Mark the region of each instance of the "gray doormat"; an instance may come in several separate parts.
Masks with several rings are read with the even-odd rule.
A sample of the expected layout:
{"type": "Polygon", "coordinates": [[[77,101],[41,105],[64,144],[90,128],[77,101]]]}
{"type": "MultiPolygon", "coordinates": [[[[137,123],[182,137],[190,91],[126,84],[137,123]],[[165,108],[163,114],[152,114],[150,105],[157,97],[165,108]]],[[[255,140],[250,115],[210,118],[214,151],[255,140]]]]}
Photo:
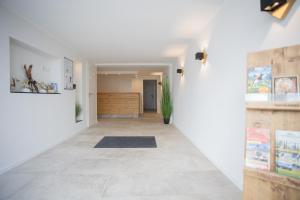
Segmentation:
{"type": "Polygon", "coordinates": [[[99,143],[98,142],[94,148],[155,148],[157,147],[155,137],[153,136],[105,136],[99,143]]]}

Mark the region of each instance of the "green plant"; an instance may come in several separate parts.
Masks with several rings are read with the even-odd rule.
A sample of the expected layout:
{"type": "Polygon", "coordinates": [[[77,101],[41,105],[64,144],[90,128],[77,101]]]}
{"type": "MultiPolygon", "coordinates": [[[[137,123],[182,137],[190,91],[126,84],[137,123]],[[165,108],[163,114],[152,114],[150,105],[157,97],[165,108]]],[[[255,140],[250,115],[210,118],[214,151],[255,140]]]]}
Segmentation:
{"type": "Polygon", "coordinates": [[[161,110],[163,117],[165,120],[169,120],[172,113],[173,108],[172,103],[171,95],[170,91],[170,87],[168,78],[164,78],[162,84],[162,91],[161,106],[161,110]]]}
{"type": "Polygon", "coordinates": [[[78,103],[76,103],[75,106],[75,114],[76,118],[79,116],[82,110],[81,105],[78,103]]]}

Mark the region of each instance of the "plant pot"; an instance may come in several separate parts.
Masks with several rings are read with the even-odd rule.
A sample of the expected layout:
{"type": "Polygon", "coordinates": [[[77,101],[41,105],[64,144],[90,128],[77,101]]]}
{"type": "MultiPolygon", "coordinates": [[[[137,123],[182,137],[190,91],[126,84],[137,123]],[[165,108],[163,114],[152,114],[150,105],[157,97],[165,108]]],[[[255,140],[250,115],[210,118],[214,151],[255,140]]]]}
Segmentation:
{"type": "Polygon", "coordinates": [[[170,120],[170,118],[164,118],[164,124],[169,124],[170,120]]]}

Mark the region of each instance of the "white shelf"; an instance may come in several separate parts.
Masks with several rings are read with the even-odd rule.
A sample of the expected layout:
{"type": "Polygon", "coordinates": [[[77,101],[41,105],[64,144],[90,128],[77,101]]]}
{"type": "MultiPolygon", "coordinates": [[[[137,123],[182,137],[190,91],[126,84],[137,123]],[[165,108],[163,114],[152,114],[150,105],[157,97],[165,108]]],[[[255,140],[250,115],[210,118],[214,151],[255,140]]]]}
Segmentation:
{"type": "Polygon", "coordinates": [[[62,93],[62,72],[63,60],[60,58],[51,55],[30,45],[15,39],[10,38],[10,72],[11,82],[14,78],[17,87],[11,87],[11,93],[19,92],[26,93],[23,84],[27,79],[24,68],[24,65],[26,65],[28,69],[29,65],[33,65],[32,71],[32,75],[33,79],[39,83],[43,83],[47,85],[53,84],[57,84],[57,90],[50,92],[53,93],[62,93]]]}
{"type": "Polygon", "coordinates": [[[246,109],[251,110],[267,110],[296,111],[300,111],[300,96],[299,92],[294,94],[277,95],[271,94],[248,94],[245,96],[246,104],[246,109]]]}

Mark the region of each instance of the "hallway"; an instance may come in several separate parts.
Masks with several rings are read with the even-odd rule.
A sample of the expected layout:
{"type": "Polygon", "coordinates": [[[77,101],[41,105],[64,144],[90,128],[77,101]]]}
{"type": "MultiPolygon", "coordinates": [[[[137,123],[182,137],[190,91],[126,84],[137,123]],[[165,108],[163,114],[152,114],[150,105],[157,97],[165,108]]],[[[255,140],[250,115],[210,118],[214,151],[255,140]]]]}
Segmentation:
{"type": "Polygon", "coordinates": [[[16,168],[0,176],[0,199],[21,200],[75,200],[79,199],[98,200],[146,200],[150,199],[159,200],[230,200],[241,199],[241,192],[196,149],[174,126],[167,126],[149,119],[139,120],[106,120],[101,121],[96,125],[84,131],[63,143],[16,168]],[[135,136],[139,135],[156,136],[158,148],[154,149],[96,149],[92,147],[105,135],[135,136]]]}

